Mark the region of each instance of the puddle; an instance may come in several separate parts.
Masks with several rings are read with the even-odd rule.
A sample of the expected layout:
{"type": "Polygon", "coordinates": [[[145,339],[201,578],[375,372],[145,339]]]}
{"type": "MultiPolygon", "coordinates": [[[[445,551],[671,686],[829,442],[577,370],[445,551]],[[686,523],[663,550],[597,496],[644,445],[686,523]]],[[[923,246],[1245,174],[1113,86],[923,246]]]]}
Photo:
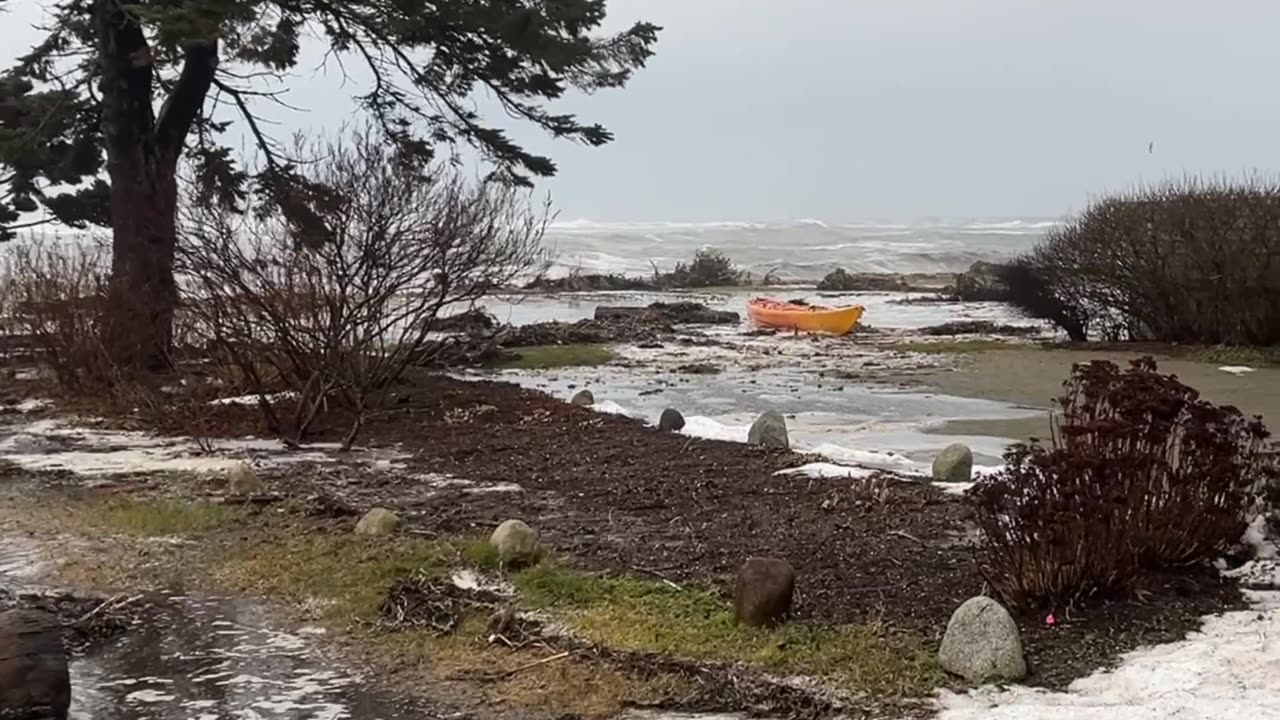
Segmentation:
{"type": "MultiPolygon", "coordinates": [[[[438,717],[372,686],[366,678],[344,669],[324,654],[315,639],[324,633],[316,627],[285,632],[267,607],[249,600],[162,593],[149,597],[144,621],[123,635],[72,661],[70,668],[73,696],[70,718],[77,720],[386,720],[438,717]]],[[[32,579],[46,558],[36,542],[19,536],[0,536],[0,587],[21,592],[43,590],[32,579]]]]}

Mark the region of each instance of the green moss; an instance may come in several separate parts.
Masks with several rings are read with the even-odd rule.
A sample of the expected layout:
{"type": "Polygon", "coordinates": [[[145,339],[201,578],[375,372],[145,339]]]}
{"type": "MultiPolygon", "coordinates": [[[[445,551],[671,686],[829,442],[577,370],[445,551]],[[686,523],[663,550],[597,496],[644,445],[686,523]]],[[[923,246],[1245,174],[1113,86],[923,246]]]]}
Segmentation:
{"type": "Polygon", "coordinates": [[[1011,349],[1024,349],[1030,346],[1024,343],[1015,343],[996,340],[976,340],[968,340],[929,342],[907,342],[885,346],[889,349],[904,352],[939,354],[956,353],[971,353],[1011,349]]]}
{"type": "Polygon", "coordinates": [[[243,508],[206,502],[182,502],[159,499],[115,499],[81,508],[89,522],[115,531],[144,536],[177,536],[202,534],[230,527],[244,521],[248,514],[243,508]]]}
{"type": "Polygon", "coordinates": [[[570,367],[593,367],[607,364],[615,358],[615,353],[607,347],[596,345],[557,345],[555,346],[538,346],[523,348],[507,353],[486,366],[495,369],[505,369],[528,370],[570,367]]]}
{"type": "Polygon", "coordinates": [[[713,590],[702,588],[676,588],[663,583],[632,578],[595,576],[567,570],[550,562],[520,573],[514,579],[523,603],[530,607],[562,614],[572,628],[591,641],[617,650],[661,653],[694,660],[749,663],[776,672],[820,676],[846,687],[878,695],[918,696],[931,692],[942,680],[941,670],[921,637],[888,633],[875,624],[833,626],[811,623],[791,623],[772,631],[736,625],[730,604],[713,590]]]}

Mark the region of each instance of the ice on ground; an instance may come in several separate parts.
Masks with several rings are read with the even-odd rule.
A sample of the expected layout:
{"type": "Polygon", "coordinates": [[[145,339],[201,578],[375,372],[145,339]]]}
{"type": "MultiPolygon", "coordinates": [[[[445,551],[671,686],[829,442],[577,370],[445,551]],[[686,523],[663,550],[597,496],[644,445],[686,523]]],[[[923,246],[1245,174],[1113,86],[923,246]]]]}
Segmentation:
{"type": "Polygon", "coordinates": [[[857,467],[852,467],[830,463],[812,463],[800,467],[779,471],[776,475],[787,475],[802,476],[819,479],[865,479],[874,476],[878,471],[873,469],[857,467]]]}
{"type": "Polygon", "coordinates": [[[1247,366],[1223,366],[1218,369],[1223,372],[1237,376],[1243,376],[1250,373],[1255,372],[1255,369],[1247,366]]]}
{"type": "Polygon", "coordinates": [[[25,414],[38,411],[49,407],[53,405],[52,401],[48,399],[38,398],[31,398],[22,401],[10,407],[16,412],[25,414]]]}
{"type": "Polygon", "coordinates": [[[1158,720],[1173,718],[1184,720],[1219,720],[1225,718],[1280,719],[1280,593],[1252,594],[1258,607],[1207,618],[1201,631],[1179,642],[1142,649],[1125,655],[1117,668],[1077,680],[1063,693],[1023,687],[978,690],[964,695],[942,693],[940,720],[1158,720]]]}
{"type": "Polygon", "coordinates": [[[330,443],[314,444],[301,451],[290,451],[277,441],[251,438],[212,441],[212,452],[206,452],[195,439],[183,437],[161,437],[142,432],[109,430],[92,427],[65,419],[44,419],[23,424],[19,432],[0,438],[0,458],[25,469],[38,471],[61,470],[81,475],[108,475],[171,472],[217,473],[226,471],[247,459],[259,466],[311,462],[331,462],[340,446],[330,443]]]}

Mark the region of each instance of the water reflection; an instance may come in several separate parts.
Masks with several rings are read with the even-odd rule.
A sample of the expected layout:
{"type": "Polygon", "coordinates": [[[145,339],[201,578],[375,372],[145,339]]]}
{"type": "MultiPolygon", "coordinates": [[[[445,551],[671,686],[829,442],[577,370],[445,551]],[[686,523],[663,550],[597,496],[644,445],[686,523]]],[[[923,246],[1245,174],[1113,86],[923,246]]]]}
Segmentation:
{"type": "Polygon", "coordinates": [[[270,617],[259,604],[234,599],[163,596],[145,623],[95,654],[72,664],[73,701],[70,716],[79,720],[287,720],[393,719],[407,716],[403,707],[388,697],[367,689],[361,678],[326,661],[305,630],[293,634],[270,628],[270,617]]]}

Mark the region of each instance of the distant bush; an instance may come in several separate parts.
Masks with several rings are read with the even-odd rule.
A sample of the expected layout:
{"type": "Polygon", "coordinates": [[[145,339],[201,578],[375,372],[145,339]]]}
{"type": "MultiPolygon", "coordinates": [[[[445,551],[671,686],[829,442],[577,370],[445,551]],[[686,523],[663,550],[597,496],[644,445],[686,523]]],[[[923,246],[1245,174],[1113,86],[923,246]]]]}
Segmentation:
{"type": "Polygon", "coordinates": [[[0,301],[8,331],[24,336],[40,362],[48,368],[63,389],[79,393],[87,393],[115,384],[118,371],[106,352],[104,319],[108,295],[109,248],[95,242],[61,242],[34,238],[13,244],[5,249],[0,276],[0,301]]]}
{"type": "Polygon", "coordinates": [[[1280,343],[1280,185],[1265,181],[1239,183],[1186,181],[1105,198],[1091,205],[1077,219],[1050,232],[1043,243],[1013,266],[1009,281],[1013,303],[1030,315],[1053,321],[1075,338],[1239,345],[1270,345],[1280,343]]]}
{"type": "Polygon", "coordinates": [[[1247,419],[1235,407],[1211,405],[1174,377],[1157,373],[1156,362],[1146,357],[1125,371],[1104,360],[1075,366],[1059,402],[1063,415],[1047,444],[1015,445],[1006,455],[1006,469],[980,482],[970,491],[983,535],[978,561],[997,592],[1013,605],[1065,604],[1091,594],[1135,590],[1146,572],[1192,564],[1215,557],[1242,538],[1250,505],[1276,475],[1275,461],[1268,453],[1268,432],[1259,419],[1247,419]]]}
{"type": "Polygon", "coordinates": [[[728,256],[716,249],[707,248],[698,251],[691,263],[678,263],[672,272],[660,277],[662,286],[682,288],[735,286],[743,282],[743,274],[728,256]]]}

